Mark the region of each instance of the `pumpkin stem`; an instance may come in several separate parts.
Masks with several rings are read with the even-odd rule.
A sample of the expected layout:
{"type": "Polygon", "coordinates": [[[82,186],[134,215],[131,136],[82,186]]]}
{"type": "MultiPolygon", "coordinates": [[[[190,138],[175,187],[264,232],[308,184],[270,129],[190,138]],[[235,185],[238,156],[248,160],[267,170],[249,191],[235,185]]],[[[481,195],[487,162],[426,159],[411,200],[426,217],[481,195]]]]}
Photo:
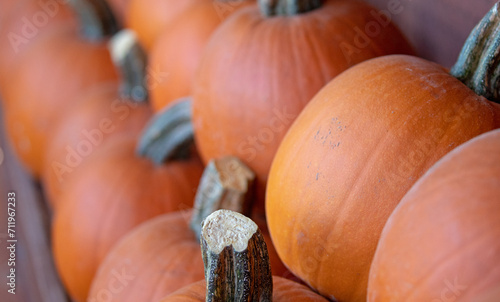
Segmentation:
{"type": "Polygon", "coordinates": [[[253,221],[241,214],[227,210],[219,210],[208,216],[203,223],[201,241],[202,254],[205,268],[205,277],[207,285],[206,301],[214,302],[233,301],[272,301],[272,279],[267,248],[261,232],[253,221]]]}
{"type": "Polygon", "coordinates": [[[211,160],[207,165],[202,176],[195,199],[193,212],[190,224],[190,226],[198,239],[200,238],[202,221],[213,212],[220,209],[225,209],[234,211],[246,215],[250,215],[254,192],[253,187],[256,176],[252,170],[235,157],[228,156],[218,159],[211,160]]]}
{"type": "Polygon", "coordinates": [[[259,0],[259,6],[261,11],[263,15],[267,17],[276,16],[292,16],[304,13],[320,8],[323,4],[323,0],[259,0]]]}
{"type": "Polygon", "coordinates": [[[136,152],[141,156],[148,158],[158,165],[170,160],[187,158],[191,153],[191,148],[194,144],[194,140],[193,129],[191,121],[191,99],[187,97],[179,100],[157,113],[147,125],[140,138],[136,152]]]}
{"type": "Polygon", "coordinates": [[[499,82],[500,72],[500,15],[499,11],[500,7],[500,2],[493,6],[493,7],[472,31],[463,48],[456,63],[451,69],[450,74],[457,78],[470,88],[477,94],[483,96],[491,101],[500,102],[499,82]]]}
{"type": "Polygon", "coordinates": [[[120,90],[122,97],[138,102],[146,102],[148,98],[148,92],[146,86],[147,60],[147,56],[145,52],[138,42],[135,32],[129,29],[125,29],[120,31],[111,38],[109,45],[110,52],[114,63],[118,68],[122,78],[120,90]]]}
{"type": "Polygon", "coordinates": [[[119,29],[118,23],[106,1],[102,0],[67,0],[68,5],[70,5],[79,18],[82,34],[85,38],[91,41],[99,41],[108,36],[115,34],[119,29]]]}

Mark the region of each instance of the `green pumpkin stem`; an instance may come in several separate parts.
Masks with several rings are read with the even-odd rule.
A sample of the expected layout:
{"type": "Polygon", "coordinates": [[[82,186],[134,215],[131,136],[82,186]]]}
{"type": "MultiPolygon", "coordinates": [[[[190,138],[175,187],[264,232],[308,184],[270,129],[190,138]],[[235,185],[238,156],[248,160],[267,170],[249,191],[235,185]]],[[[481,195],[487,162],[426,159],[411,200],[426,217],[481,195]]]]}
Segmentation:
{"type": "Polygon", "coordinates": [[[139,155],[148,158],[155,163],[159,165],[170,160],[177,159],[183,159],[189,157],[194,143],[193,127],[191,121],[191,98],[183,98],[172,104],[168,107],[156,114],[148,124],[140,137],[136,152],[139,155]]]}
{"type": "Polygon", "coordinates": [[[202,221],[208,216],[216,210],[225,209],[234,211],[246,215],[250,215],[253,200],[255,175],[252,170],[235,157],[223,157],[223,158],[211,160],[207,165],[202,176],[195,199],[193,213],[191,219],[190,226],[197,238],[200,239],[202,221]]]}
{"type": "Polygon", "coordinates": [[[140,45],[134,32],[128,29],[125,29],[120,31],[111,38],[109,45],[111,56],[121,75],[121,83],[120,92],[122,97],[128,99],[138,102],[146,102],[148,98],[148,91],[146,85],[147,63],[147,54],[140,45]]]}
{"type": "Polygon", "coordinates": [[[457,78],[470,88],[477,94],[483,96],[491,101],[500,102],[499,82],[500,72],[500,3],[496,3],[493,7],[473,30],[466,41],[464,46],[455,65],[450,69],[450,74],[457,78]]]}
{"type": "Polygon", "coordinates": [[[238,301],[272,301],[272,278],[267,247],[261,232],[253,221],[241,214],[227,210],[219,210],[208,216],[203,223],[201,240],[202,255],[204,263],[207,288],[206,295],[206,301],[215,302],[238,301]]]}
{"type": "Polygon", "coordinates": [[[118,23],[107,2],[103,0],[67,0],[68,5],[72,7],[73,10],[77,15],[80,21],[80,28],[83,36],[90,41],[100,41],[116,33],[119,29],[118,23]]]}
{"type": "Polygon", "coordinates": [[[292,16],[304,13],[320,8],[323,4],[324,0],[259,0],[259,6],[263,15],[268,17],[275,16],[292,16]]]}

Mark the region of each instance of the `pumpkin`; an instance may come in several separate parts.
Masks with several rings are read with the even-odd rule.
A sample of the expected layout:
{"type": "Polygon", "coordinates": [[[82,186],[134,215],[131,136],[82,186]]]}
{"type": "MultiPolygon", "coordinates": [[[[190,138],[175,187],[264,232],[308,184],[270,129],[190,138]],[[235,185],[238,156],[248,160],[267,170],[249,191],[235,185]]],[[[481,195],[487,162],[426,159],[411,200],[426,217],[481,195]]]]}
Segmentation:
{"type": "Polygon", "coordinates": [[[486,87],[490,96],[497,88],[484,78],[495,76],[484,71],[496,69],[490,60],[496,37],[487,38],[489,31],[480,31],[485,36],[477,37],[474,30],[453,72],[458,77],[461,69],[469,71],[463,81],[468,83],[467,77],[475,77],[479,86],[473,91],[439,65],[419,58],[403,55],[386,56],[361,63],[344,72],[323,88],[305,108],[289,130],[274,159],[270,173],[266,198],[266,215],[271,236],[279,256],[292,272],[322,294],[338,301],[365,301],[366,297],[369,268],[383,227],[394,208],[419,177],[438,160],[454,148],[476,136],[500,126],[500,106],[475,93],[486,87]],[[483,73],[484,79],[476,76],[483,73]]]}
{"type": "Polygon", "coordinates": [[[22,0],[20,1],[2,1],[1,15],[0,34],[0,41],[3,46],[0,50],[0,91],[3,95],[5,90],[11,83],[10,76],[15,69],[25,51],[41,37],[54,31],[63,28],[72,28],[76,30],[77,26],[76,17],[71,9],[68,5],[61,4],[56,1],[50,2],[44,1],[22,0]]]}
{"type": "Polygon", "coordinates": [[[136,156],[134,151],[136,143],[135,136],[125,135],[112,137],[103,147],[94,151],[92,155],[84,161],[77,172],[69,178],[65,189],[60,197],[54,219],[52,233],[55,262],[63,282],[74,301],[86,301],[91,282],[100,263],[118,240],[137,225],[155,216],[191,207],[202,170],[201,161],[195,156],[182,161],[171,161],[162,165],[156,165],[148,159],[136,156]]]}
{"type": "Polygon", "coordinates": [[[265,242],[259,229],[253,221],[238,213],[226,210],[219,210],[208,216],[203,224],[201,242],[203,259],[205,267],[205,281],[197,282],[180,290],[161,300],[162,302],[213,301],[322,301],[328,301],[321,296],[313,292],[305,286],[280,277],[272,277],[269,265],[269,260],[265,242]]]}
{"type": "Polygon", "coordinates": [[[197,147],[204,161],[229,155],[238,157],[257,174],[258,211],[264,212],[265,185],[272,160],[282,138],[295,118],[322,86],[345,69],[367,59],[382,55],[396,53],[412,53],[411,47],[396,27],[390,22],[380,25],[372,15],[375,9],[361,1],[353,0],[328,0],[324,1],[304,0],[262,1],[257,5],[240,9],[219,26],[208,43],[193,85],[193,122],[197,147]],[[379,33],[371,37],[365,47],[353,46],[370,24],[378,24],[379,33]]]}
{"type": "Polygon", "coordinates": [[[176,0],[130,0],[127,11],[126,20],[127,27],[133,30],[138,34],[139,40],[144,48],[148,51],[151,50],[158,37],[164,29],[176,19],[180,14],[188,9],[193,5],[210,1],[208,0],[184,0],[180,1],[176,0]]]}
{"type": "Polygon", "coordinates": [[[57,207],[55,203],[71,176],[77,173],[79,168],[88,157],[97,149],[101,148],[112,137],[125,133],[138,136],[152,114],[146,101],[146,95],[133,94],[145,81],[145,62],[141,63],[140,54],[134,54],[140,50],[134,39],[134,34],[126,29],[113,36],[111,48],[116,66],[121,75],[120,80],[106,83],[99,83],[90,90],[82,95],[53,128],[52,134],[47,140],[47,150],[43,161],[44,165],[42,176],[43,189],[46,196],[53,209],[57,207]],[[123,50],[117,49],[125,45],[123,50]],[[130,68],[137,65],[139,68],[130,68]]]}
{"type": "MultiPolygon", "coordinates": [[[[251,196],[243,196],[251,193],[252,185],[255,175],[236,159],[232,158],[224,158],[211,161],[206,168],[198,189],[193,210],[189,210],[162,215],[137,227],[118,242],[108,254],[100,266],[92,284],[89,296],[89,301],[156,301],[180,288],[202,279],[204,275],[204,270],[199,241],[199,235],[201,231],[201,221],[214,210],[225,208],[238,208],[238,211],[249,213],[248,208],[244,204],[250,201],[251,196]],[[116,277],[116,272],[125,271],[130,278],[130,282],[119,291],[109,294],[109,286],[116,277]],[[223,177],[229,169],[238,169],[237,179],[228,180],[223,177]],[[143,278],[137,276],[149,276],[143,278]]],[[[269,234],[263,233],[264,239],[269,247],[269,256],[272,270],[275,275],[283,275],[287,272],[272,247],[269,234]]]]}
{"type": "Polygon", "coordinates": [[[403,198],[388,220],[382,232],[373,261],[369,276],[368,301],[433,301],[437,300],[474,301],[479,297],[499,288],[500,280],[500,130],[494,130],[473,139],[458,147],[441,159],[419,179],[403,198]]]}
{"type": "Polygon", "coordinates": [[[230,2],[217,0],[215,1],[207,1],[193,6],[178,16],[175,22],[164,29],[151,51],[150,68],[152,72],[157,72],[168,73],[167,78],[156,81],[151,79],[148,83],[151,96],[151,104],[156,111],[160,110],[170,103],[179,98],[191,95],[191,88],[192,82],[204,49],[212,33],[225,18],[235,12],[240,8],[252,3],[254,1],[238,1],[230,2]]]}
{"type": "MultiPolygon", "coordinates": [[[[101,42],[92,43],[87,39],[78,35],[74,28],[60,26],[55,30],[40,37],[23,52],[22,59],[9,76],[9,86],[3,91],[6,102],[6,114],[5,118],[6,130],[15,151],[22,162],[35,177],[39,177],[42,169],[47,136],[54,124],[74,102],[75,98],[95,84],[115,80],[117,75],[105,43],[101,42]]],[[[103,33],[96,32],[96,24],[87,16],[102,13],[101,2],[92,2],[95,6],[80,1],[75,1],[76,10],[81,14],[83,30],[88,32],[84,37],[103,38],[103,33]]],[[[109,28],[109,32],[114,30],[113,20],[109,20],[109,28]]]]}

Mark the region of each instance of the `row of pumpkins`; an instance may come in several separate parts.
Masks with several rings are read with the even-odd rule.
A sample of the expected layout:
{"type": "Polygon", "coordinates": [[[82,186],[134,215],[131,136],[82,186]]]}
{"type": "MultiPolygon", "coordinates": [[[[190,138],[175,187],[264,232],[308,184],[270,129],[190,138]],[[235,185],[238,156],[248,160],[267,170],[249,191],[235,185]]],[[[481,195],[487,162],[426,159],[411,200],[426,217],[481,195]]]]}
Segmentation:
{"type": "MultiPolygon", "coordinates": [[[[167,295],[205,277],[200,245],[201,220],[218,208],[236,209],[256,221],[266,242],[273,275],[297,280],[274,279],[274,298],[280,301],[500,301],[500,131],[499,78],[500,4],[496,4],[472,32],[452,70],[417,57],[401,32],[382,14],[360,0],[278,0],[274,1],[164,0],[34,0],[6,1],[0,2],[0,87],[8,136],[20,160],[41,184],[54,213],[52,232],[54,258],[63,283],[74,301],[203,301],[206,289],[219,291],[202,283],[166,298],[167,295]],[[355,42],[361,33],[370,42],[360,48],[355,42]],[[376,24],[378,31],[367,31],[376,24]]],[[[227,302],[229,295],[215,300],[227,302]]]]}

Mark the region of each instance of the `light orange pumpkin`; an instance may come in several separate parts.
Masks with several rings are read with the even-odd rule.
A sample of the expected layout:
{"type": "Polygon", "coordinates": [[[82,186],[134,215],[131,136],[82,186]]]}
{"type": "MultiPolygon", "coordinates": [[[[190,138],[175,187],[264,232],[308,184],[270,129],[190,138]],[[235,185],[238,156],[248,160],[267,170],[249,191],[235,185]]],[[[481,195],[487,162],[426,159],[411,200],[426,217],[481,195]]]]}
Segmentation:
{"type": "Polygon", "coordinates": [[[280,146],[272,165],[266,199],[266,212],[271,236],[280,257],[291,271],[325,296],[340,301],[365,301],[366,297],[369,268],[382,230],[389,216],[410,187],[438,160],[457,146],[480,134],[500,127],[500,106],[477,94],[482,94],[497,100],[498,85],[488,80],[497,78],[494,73],[496,61],[491,59],[498,41],[495,35],[490,35],[499,24],[490,22],[491,12],[473,32],[452,72],[475,90],[470,89],[441,66],[416,57],[400,55],[387,56],[363,62],[344,72],[324,87],[306,107],[290,129],[280,146]]]}
{"type": "Polygon", "coordinates": [[[440,160],[419,179],[403,198],[389,218],[384,228],[371,266],[368,291],[368,302],[384,301],[480,301],[480,296],[493,295],[496,288],[498,298],[500,280],[500,130],[494,130],[473,139],[455,149],[440,160]]]}
{"type": "Polygon", "coordinates": [[[258,182],[257,190],[258,199],[257,210],[264,213],[264,198],[268,172],[273,158],[281,140],[295,118],[321,87],[348,67],[377,56],[396,53],[412,53],[411,48],[399,30],[390,22],[382,26],[372,14],[376,10],[362,1],[354,0],[336,0],[316,1],[282,0],[278,1],[259,1],[259,6],[254,5],[240,9],[219,26],[208,43],[193,85],[193,122],[197,147],[204,161],[229,155],[238,157],[256,173],[258,182]],[[377,24],[378,34],[372,36],[364,47],[356,42],[370,24],[377,24]]]}

